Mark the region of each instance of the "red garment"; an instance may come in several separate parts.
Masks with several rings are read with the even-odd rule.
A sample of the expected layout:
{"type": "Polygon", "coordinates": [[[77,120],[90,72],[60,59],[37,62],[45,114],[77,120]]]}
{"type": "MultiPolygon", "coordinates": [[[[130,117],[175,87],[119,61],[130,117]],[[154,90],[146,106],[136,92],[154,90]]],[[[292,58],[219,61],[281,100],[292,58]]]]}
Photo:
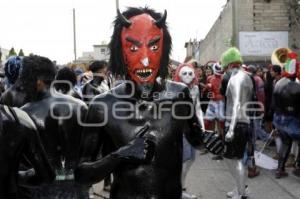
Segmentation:
{"type": "Polygon", "coordinates": [[[206,87],[210,93],[209,96],[210,99],[216,101],[222,100],[225,98],[221,95],[220,90],[220,88],[222,79],[222,75],[212,75],[208,77],[207,76],[207,80],[206,87]]]}

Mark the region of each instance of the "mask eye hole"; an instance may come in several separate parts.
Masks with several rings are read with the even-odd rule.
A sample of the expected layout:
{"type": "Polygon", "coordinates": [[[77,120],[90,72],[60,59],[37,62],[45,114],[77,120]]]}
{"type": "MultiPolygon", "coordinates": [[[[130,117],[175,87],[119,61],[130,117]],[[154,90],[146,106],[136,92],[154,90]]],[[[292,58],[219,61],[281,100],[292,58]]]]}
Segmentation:
{"type": "Polygon", "coordinates": [[[192,76],[192,72],[189,72],[189,75],[192,76]]]}
{"type": "Polygon", "coordinates": [[[153,51],[157,51],[158,49],[158,45],[152,45],[151,47],[150,45],[150,50],[153,51]]]}
{"type": "Polygon", "coordinates": [[[185,76],[186,74],[187,76],[187,72],[186,72],[181,73],[185,76]]]}
{"type": "Polygon", "coordinates": [[[135,45],[134,45],[130,47],[130,51],[132,52],[136,52],[139,48],[135,45]]]}

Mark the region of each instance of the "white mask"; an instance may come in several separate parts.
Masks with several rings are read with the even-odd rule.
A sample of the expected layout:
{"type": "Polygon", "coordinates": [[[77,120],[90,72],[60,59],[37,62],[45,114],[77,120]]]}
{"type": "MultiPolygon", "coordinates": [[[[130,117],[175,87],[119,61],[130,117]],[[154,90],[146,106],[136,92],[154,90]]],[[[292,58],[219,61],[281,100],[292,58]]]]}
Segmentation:
{"type": "Polygon", "coordinates": [[[195,73],[194,70],[187,66],[183,66],[180,71],[179,74],[179,76],[182,82],[188,85],[189,84],[192,82],[195,77],[195,73]]]}

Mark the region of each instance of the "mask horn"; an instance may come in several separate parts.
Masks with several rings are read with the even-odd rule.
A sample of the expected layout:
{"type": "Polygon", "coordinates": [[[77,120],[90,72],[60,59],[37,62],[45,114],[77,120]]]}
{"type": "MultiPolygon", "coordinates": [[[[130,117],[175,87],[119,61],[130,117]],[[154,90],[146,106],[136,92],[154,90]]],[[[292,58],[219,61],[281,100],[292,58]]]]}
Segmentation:
{"type": "Polygon", "coordinates": [[[164,10],[164,13],[162,17],[156,21],[155,20],[155,25],[160,28],[162,28],[166,21],[167,16],[167,12],[168,11],[164,10]]]}
{"type": "Polygon", "coordinates": [[[127,28],[133,23],[129,20],[123,15],[121,13],[119,9],[117,9],[118,18],[121,20],[122,27],[123,26],[127,28]]]}

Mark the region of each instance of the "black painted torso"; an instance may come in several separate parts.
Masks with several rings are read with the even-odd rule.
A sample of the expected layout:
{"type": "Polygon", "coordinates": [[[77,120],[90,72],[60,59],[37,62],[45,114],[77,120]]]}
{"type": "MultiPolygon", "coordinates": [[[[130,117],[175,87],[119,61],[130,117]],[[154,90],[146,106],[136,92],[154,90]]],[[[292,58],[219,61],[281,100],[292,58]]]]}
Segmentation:
{"type": "Polygon", "coordinates": [[[281,78],[276,84],[274,90],[274,94],[273,92],[274,98],[275,112],[279,112],[284,114],[291,115],[296,117],[300,117],[300,103],[299,105],[300,97],[300,83],[295,81],[288,78],[281,78]]]}
{"type": "Polygon", "coordinates": [[[22,108],[24,111],[28,113],[35,123],[38,129],[41,139],[50,162],[54,169],[61,169],[63,160],[65,160],[65,168],[68,170],[73,169],[77,166],[79,159],[79,150],[82,128],[79,123],[80,121],[84,121],[87,109],[86,105],[82,101],[69,96],[58,93],[54,96],[49,93],[45,93],[39,100],[25,104],[22,108]]]}
{"type": "MultiPolygon", "coordinates": [[[[146,125],[150,125],[146,134],[150,134],[155,135],[156,139],[155,141],[156,145],[154,158],[150,164],[143,164],[139,165],[131,164],[122,164],[114,173],[114,181],[111,192],[111,198],[116,199],[130,199],[135,198],[152,199],[163,199],[168,198],[177,199],[181,198],[181,181],[182,155],[182,138],[183,128],[187,125],[191,126],[192,122],[195,119],[193,114],[189,114],[193,106],[192,100],[189,96],[188,88],[181,83],[167,82],[164,88],[158,89],[151,100],[143,100],[138,97],[125,98],[121,96],[128,93],[126,84],[122,84],[115,88],[110,92],[96,97],[90,105],[88,116],[88,123],[97,123],[107,121],[102,127],[96,128],[91,128],[91,131],[97,131],[98,135],[108,135],[113,142],[116,148],[126,145],[134,138],[139,130],[146,125]],[[183,119],[179,119],[172,116],[172,107],[177,116],[187,116],[183,119]],[[115,111],[122,107],[126,111],[115,111]],[[176,102],[184,102],[185,104],[176,104],[176,102]],[[187,103],[192,105],[188,107],[187,103]],[[113,113],[117,114],[114,117],[113,113]],[[116,118],[122,116],[123,118],[116,118]]],[[[190,142],[196,146],[200,144],[201,140],[200,129],[193,128],[188,133],[187,137],[190,142]]],[[[86,147],[97,147],[97,142],[86,147]]]]}
{"type": "Polygon", "coordinates": [[[2,122],[0,133],[0,198],[20,198],[17,182],[17,178],[20,161],[22,156],[25,155],[27,159],[29,159],[32,165],[35,170],[39,182],[43,182],[43,183],[52,181],[54,177],[54,173],[50,166],[45,154],[44,150],[41,144],[36,128],[31,120],[28,115],[24,112],[18,109],[14,109],[16,114],[16,120],[12,113],[4,110],[3,106],[0,107],[2,122]]]}

